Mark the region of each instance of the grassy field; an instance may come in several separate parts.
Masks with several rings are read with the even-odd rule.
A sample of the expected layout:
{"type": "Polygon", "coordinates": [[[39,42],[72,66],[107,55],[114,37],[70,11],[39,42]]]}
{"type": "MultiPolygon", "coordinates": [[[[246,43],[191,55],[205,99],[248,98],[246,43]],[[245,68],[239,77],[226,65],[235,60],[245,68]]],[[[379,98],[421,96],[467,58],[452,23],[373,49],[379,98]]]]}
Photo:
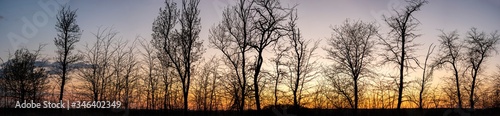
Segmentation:
{"type": "MultiPolygon", "coordinates": [[[[65,109],[61,111],[58,109],[17,109],[5,108],[0,110],[0,116],[48,116],[46,115],[55,116],[118,116],[172,116],[183,115],[181,111],[173,111],[151,110],[134,110],[112,109],[71,109],[67,110],[65,109]]],[[[189,116],[349,116],[353,115],[352,110],[338,109],[302,109],[298,110],[286,109],[267,109],[260,112],[254,111],[246,111],[242,113],[235,111],[216,111],[212,112],[196,111],[189,111],[189,116]]],[[[473,113],[467,110],[451,109],[425,109],[421,111],[417,109],[404,109],[399,112],[394,109],[360,109],[358,113],[359,116],[432,116],[500,116],[500,109],[476,109],[473,113]]]]}

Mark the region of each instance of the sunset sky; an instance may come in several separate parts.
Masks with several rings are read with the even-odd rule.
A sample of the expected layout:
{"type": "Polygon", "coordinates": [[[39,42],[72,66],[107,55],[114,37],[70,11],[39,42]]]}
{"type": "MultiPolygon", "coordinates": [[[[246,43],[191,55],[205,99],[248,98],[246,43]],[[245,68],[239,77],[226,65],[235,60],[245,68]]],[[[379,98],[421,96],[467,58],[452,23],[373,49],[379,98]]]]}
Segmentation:
{"type": "MultiPolygon", "coordinates": [[[[144,1],[132,0],[91,0],[79,1],[73,0],[65,1],[63,0],[59,1],[55,0],[61,4],[66,3],[71,6],[71,9],[78,9],[77,14],[77,23],[83,31],[80,42],[76,44],[78,49],[82,48],[85,43],[93,43],[95,39],[92,34],[96,32],[99,26],[106,27],[112,27],[119,32],[118,37],[132,41],[136,36],[140,36],[150,40],[152,31],[151,32],[152,23],[158,15],[159,8],[164,7],[164,0],[148,0],[144,1]]],[[[428,45],[432,43],[438,44],[439,29],[443,29],[447,32],[457,29],[461,38],[465,37],[465,33],[472,27],[476,27],[481,31],[489,33],[500,29],[500,1],[496,0],[482,0],[478,1],[466,0],[430,0],[428,4],[422,7],[422,10],[416,13],[415,17],[420,20],[421,24],[417,33],[423,35],[415,40],[418,43],[423,44],[418,51],[419,58],[423,60],[428,45]]],[[[341,24],[347,18],[358,20],[359,19],[368,22],[376,22],[380,27],[380,33],[384,34],[388,31],[386,26],[382,19],[382,14],[388,15],[392,12],[392,8],[398,8],[404,6],[403,2],[399,0],[282,0],[283,6],[291,6],[298,4],[298,12],[299,18],[298,25],[301,30],[303,37],[316,40],[321,38],[323,41],[319,48],[326,47],[325,40],[330,37],[332,31],[330,27],[341,24]]],[[[54,12],[47,12],[44,8],[43,2],[54,2],[54,0],[31,1],[27,0],[0,0],[0,57],[6,61],[9,51],[12,53],[17,49],[24,46],[30,49],[35,49],[40,44],[47,44],[43,52],[46,58],[52,58],[55,54],[55,48],[53,40],[57,33],[55,29],[56,18],[54,12]],[[34,25],[34,31],[29,29],[26,33],[23,29],[34,25]]],[[[211,56],[220,52],[208,46],[208,31],[212,26],[217,24],[221,19],[222,10],[227,6],[235,3],[235,1],[227,0],[202,0],[199,6],[201,11],[200,15],[202,27],[200,38],[204,41],[204,45],[207,49],[205,56],[211,56]]],[[[487,69],[493,68],[500,63],[498,54],[487,61],[487,69]]],[[[318,49],[319,58],[326,56],[324,49],[318,49]]],[[[323,62],[329,62],[326,60],[320,60],[323,62]]],[[[180,0],[175,1],[180,4],[180,0]]]]}

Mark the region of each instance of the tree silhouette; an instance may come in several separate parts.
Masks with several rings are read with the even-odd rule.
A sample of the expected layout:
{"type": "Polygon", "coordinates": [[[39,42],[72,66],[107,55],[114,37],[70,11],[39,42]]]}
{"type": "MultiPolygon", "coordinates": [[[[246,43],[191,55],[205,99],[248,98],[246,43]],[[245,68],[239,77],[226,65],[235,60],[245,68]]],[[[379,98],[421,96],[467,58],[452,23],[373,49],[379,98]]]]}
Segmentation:
{"type": "MultiPolygon", "coordinates": [[[[359,97],[358,92],[358,85],[360,78],[370,76],[371,71],[368,68],[373,60],[373,52],[375,48],[375,44],[374,39],[378,33],[378,28],[372,23],[365,23],[361,21],[356,21],[346,20],[343,24],[339,26],[333,27],[333,33],[331,37],[328,42],[329,48],[325,48],[328,54],[328,58],[336,63],[334,67],[334,73],[339,76],[346,76],[350,78],[349,83],[354,84],[349,86],[353,86],[354,103],[351,102],[351,108],[355,108],[355,116],[358,108],[359,97]]],[[[348,97],[347,99],[351,100],[352,98],[348,97]]]]}
{"type": "MultiPolygon", "coordinates": [[[[171,64],[171,60],[169,59],[167,54],[174,54],[172,48],[174,44],[173,43],[173,38],[174,28],[175,26],[178,22],[179,12],[177,9],[177,5],[174,1],[165,0],[165,5],[164,9],[160,8],[159,12],[160,12],[158,17],[157,17],[153,23],[153,31],[151,43],[157,48],[159,52],[158,57],[161,62],[161,64],[164,66],[161,68],[165,68],[165,71],[167,71],[171,64]]],[[[167,73],[164,73],[165,79],[164,78],[165,84],[165,99],[167,98],[168,88],[169,87],[166,81],[168,81],[167,73]]],[[[166,105],[166,99],[164,105],[166,105]]]]}
{"type": "Polygon", "coordinates": [[[216,98],[217,94],[216,92],[219,87],[218,85],[220,81],[219,79],[221,76],[218,72],[219,63],[217,57],[213,56],[212,58],[204,62],[201,65],[196,75],[198,75],[195,81],[196,86],[193,87],[194,91],[193,95],[196,102],[196,109],[204,111],[213,111],[214,108],[215,110],[219,101],[216,100],[219,98],[216,98]]]}
{"type": "Polygon", "coordinates": [[[281,61],[286,58],[286,53],[292,48],[288,46],[286,46],[286,42],[282,41],[279,42],[277,42],[273,49],[273,54],[274,52],[275,57],[269,59],[273,64],[273,69],[274,67],[275,74],[271,76],[273,83],[274,81],[273,90],[274,102],[274,106],[278,106],[278,100],[279,102],[278,93],[279,92],[283,91],[278,88],[281,82],[285,76],[287,76],[285,69],[283,69],[283,66],[286,66],[286,61],[281,61]]]}
{"type": "Polygon", "coordinates": [[[108,100],[108,93],[111,93],[109,87],[111,83],[111,77],[113,76],[111,62],[114,55],[117,49],[112,49],[112,46],[116,38],[117,32],[110,28],[105,28],[103,29],[99,27],[96,33],[92,33],[96,39],[94,44],[86,44],[83,51],[80,51],[83,57],[83,61],[87,66],[79,68],[79,72],[78,74],[83,82],[83,91],[87,91],[91,93],[90,98],[95,101],[99,101],[108,100]]]}
{"type": "Polygon", "coordinates": [[[442,64],[448,63],[452,66],[453,70],[453,74],[455,78],[455,83],[457,91],[457,95],[458,105],[459,108],[462,108],[462,95],[460,89],[460,83],[459,63],[463,60],[464,56],[462,54],[461,49],[463,48],[463,44],[459,42],[456,42],[459,40],[459,36],[457,31],[453,31],[447,34],[442,31],[442,35],[439,36],[441,44],[440,46],[441,54],[438,59],[439,66],[440,65],[444,65],[442,64]]]}
{"type": "MultiPolygon", "coordinates": [[[[387,25],[388,29],[385,34],[380,34],[381,29],[377,23],[348,19],[331,27],[331,33],[321,51],[317,50],[321,41],[305,38],[306,31],[318,31],[302,28],[299,20],[297,5],[275,0],[240,0],[226,7],[220,15],[221,20],[208,29],[208,45],[217,52],[208,56],[204,55],[201,21],[203,3],[199,0],[166,0],[155,16],[151,26],[151,39],[143,38],[132,41],[126,38],[118,37],[119,33],[111,27],[99,27],[93,31],[81,50],[77,48],[82,31],[76,21],[78,11],[65,6],[57,13],[56,35],[54,39],[56,57],[52,60],[45,60],[41,46],[38,50],[18,49],[6,59],[0,59],[0,108],[0,112],[7,111],[7,115],[25,110],[19,109],[10,109],[16,101],[40,103],[65,99],[71,101],[121,101],[121,109],[130,109],[131,114],[142,113],[152,114],[193,115],[201,114],[220,115],[259,115],[272,112],[278,115],[294,113],[298,115],[334,115],[340,113],[351,115],[379,115],[396,111],[401,115],[404,111],[433,115],[445,112],[456,112],[465,107],[478,110],[464,113],[487,114],[500,106],[500,75],[489,71],[489,59],[496,54],[500,35],[495,31],[489,34],[472,27],[464,33],[453,31],[446,32],[441,30],[435,39],[439,41],[439,45],[427,43],[426,49],[419,49],[420,45],[416,40],[422,36],[417,33],[420,23],[417,14],[423,6],[427,4],[427,0],[407,0],[401,9],[394,8],[392,14],[384,16],[383,25],[387,25]],[[436,70],[445,75],[435,82],[436,70]],[[457,106],[457,110],[448,110],[457,106]],[[434,54],[436,46],[439,51],[434,54]]],[[[21,31],[26,31],[32,25],[25,25],[21,31]]],[[[82,113],[93,110],[82,109],[82,113]]],[[[63,111],[69,113],[75,111],[63,111]]]]}
{"type": "Polygon", "coordinates": [[[467,38],[465,41],[466,45],[465,46],[467,49],[466,57],[468,64],[471,69],[470,76],[471,74],[472,80],[470,94],[469,98],[470,106],[471,109],[474,109],[474,105],[475,103],[474,99],[476,84],[477,77],[482,68],[480,67],[485,67],[481,64],[487,59],[485,58],[491,57],[492,52],[496,52],[496,44],[497,46],[499,39],[500,41],[500,35],[496,33],[498,32],[496,31],[494,32],[489,35],[487,35],[483,32],[478,32],[476,28],[472,27],[470,31],[467,32],[467,38]]]}
{"type": "Polygon", "coordinates": [[[419,45],[413,43],[414,39],[420,36],[420,35],[414,33],[420,23],[413,15],[417,11],[419,11],[422,6],[428,2],[425,0],[409,0],[407,6],[400,10],[394,10],[395,14],[389,17],[383,16],[386,23],[390,28],[389,37],[381,39],[384,47],[383,50],[387,52],[382,54],[383,58],[382,64],[389,63],[394,63],[399,65],[399,75],[398,96],[398,100],[397,109],[399,110],[401,106],[402,100],[403,89],[404,79],[404,69],[415,68],[410,65],[411,59],[418,63],[417,59],[413,56],[414,48],[419,45]]]}
{"type": "Polygon", "coordinates": [[[209,40],[212,46],[221,51],[226,59],[229,63],[230,67],[234,72],[234,80],[236,83],[232,86],[237,88],[233,96],[239,97],[241,98],[235,98],[234,102],[240,112],[244,111],[246,94],[248,84],[247,79],[247,73],[248,66],[247,55],[250,49],[250,42],[254,35],[252,35],[253,31],[252,29],[253,25],[251,21],[254,14],[251,10],[254,4],[254,0],[240,0],[235,6],[229,7],[225,9],[222,15],[222,21],[217,25],[210,30],[210,35],[209,40]]]}
{"type": "Polygon", "coordinates": [[[182,89],[184,105],[184,112],[187,113],[188,107],[188,98],[189,90],[191,82],[191,71],[193,70],[192,65],[200,59],[204,51],[202,44],[203,43],[199,38],[199,33],[201,29],[200,22],[199,14],[200,12],[198,8],[199,0],[182,0],[182,8],[179,14],[175,7],[176,7],[176,4],[168,0],[164,3],[166,4],[165,9],[161,10],[160,8],[160,14],[154,22],[153,25],[153,42],[157,47],[162,48],[168,58],[171,62],[176,73],[180,80],[182,85],[182,89]],[[174,32],[173,30],[177,22],[177,16],[180,24],[181,29],[174,32]]]}
{"type": "Polygon", "coordinates": [[[118,38],[118,39],[114,41],[112,49],[113,49],[115,53],[112,57],[110,63],[112,69],[111,72],[112,73],[111,80],[109,84],[111,84],[110,91],[107,92],[111,94],[111,100],[115,100],[117,101],[122,99],[120,97],[125,85],[124,84],[126,83],[124,78],[126,69],[125,70],[126,64],[125,63],[126,55],[128,54],[126,50],[126,45],[129,43],[126,41],[122,41],[122,39],[118,38]]]}
{"type": "Polygon", "coordinates": [[[430,44],[428,49],[423,66],[423,70],[422,77],[418,82],[419,86],[419,95],[418,106],[420,110],[422,110],[424,104],[423,104],[425,93],[428,93],[428,89],[427,89],[430,85],[429,86],[431,79],[432,81],[432,77],[436,64],[434,63],[430,63],[432,64],[428,65],[429,58],[430,56],[433,52],[436,46],[435,46],[432,44],[430,44]],[[430,71],[429,69],[430,67],[430,71]]]}
{"type": "Polygon", "coordinates": [[[274,43],[284,36],[281,31],[283,31],[282,23],[284,23],[290,12],[288,12],[283,8],[281,6],[279,0],[255,0],[256,6],[251,10],[255,12],[255,18],[252,22],[254,24],[252,28],[255,29],[255,33],[251,33],[256,35],[256,38],[251,42],[250,46],[257,51],[257,58],[253,68],[254,70],[253,82],[254,88],[254,95],[256,102],[256,108],[258,111],[261,110],[260,98],[259,91],[260,93],[258,78],[261,71],[262,65],[264,61],[263,58],[263,53],[266,47],[274,43]]]}
{"type": "Polygon", "coordinates": [[[291,49],[288,53],[287,58],[289,60],[286,65],[289,69],[288,76],[290,80],[289,86],[292,91],[293,99],[293,105],[295,108],[299,108],[303,94],[302,93],[305,88],[304,84],[311,81],[315,77],[315,73],[314,69],[317,68],[316,62],[312,60],[314,53],[318,46],[319,41],[314,42],[310,47],[311,40],[305,40],[301,35],[300,29],[297,26],[296,22],[298,19],[296,11],[295,14],[290,14],[290,22],[288,23],[289,29],[288,39],[291,49]]]}
{"type": "Polygon", "coordinates": [[[500,108],[500,65],[498,65],[496,66],[497,70],[496,72],[493,76],[493,80],[494,78],[492,88],[493,88],[491,93],[492,93],[490,98],[493,98],[491,107],[496,108],[500,108]]]}
{"type": "Polygon", "coordinates": [[[80,60],[82,56],[72,53],[75,48],[75,43],[79,42],[80,38],[82,32],[79,27],[76,23],[76,10],[71,10],[69,6],[63,6],[59,12],[57,16],[56,28],[55,28],[58,33],[56,38],[54,38],[54,43],[57,48],[56,52],[58,56],[57,55],[56,60],[57,65],[56,67],[60,72],[61,85],[60,86],[60,93],[59,100],[63,99],[64,88],[68,79],[68,72],[71,71],[70,65],[80,60]]]}
{"type": "Polygon", "coordinates": [[[169,81],[174,77],[169,77],[170,68],[172,67],[172,63],[167,54],[173,54],[169,48],[172,47],[172,39],[175,25],[178,23],[179,12],[177,9],[177,4],[172,1],[166,0],[164,9],[160,8],[159,15],[153,23],[153,31],[151,43],[157,49],[159,53],[157,54],[161,64],[163,81],[165,87],[164,90],[164,109],[170,106],[169,98],[170,88],[172,81],[169,81]]]}
{"type": "Polygon", "coordinates": [[[15,99],[20,102],[24,102],[26,100],[33,100],[33,102],[41,102],[44,97],[44,92],[46,88],[47,80],[47,72],[43,66],[47,62],[40,58],[40,52],[44,45],[40,45],[37,51],[31,52],[27,48],[22,48],[15,51],[14,57],[9,59],[1,65],[2,69],[0,75],[0,88],[5,91],[7,96],[15,99]]]}
{"type": "Polygon", "coordinates": [[[458,107],[462,109],[461,93],[460,89],[459,72],[459,63],[463,58],[463,54],[462,56],[461,49],[463,48],[463,44],[456,42],[459,40],[459,36],[457,32],[458,31],[453,31],[447,34],[446,33],[442,31],[442,35],[438,36],[440,37],[441,46],[440,44],[440,49],[441,53],[438,59],[437,58],[438,65],[442,66],[443,65],[447,63],[448,63],[452,66],[453,70],[453,74],[455,78],[456,89],[457,91],[458,107]]]}
{"type": "Polygon", "coordinates": [[[141,54],[143,57],[143,62],[142,62],[145,66],[141,68],[145,71],[146,76],[143,79],[146,85],[147,98],[146,103],[147,104],[146,109],[156,109],[157,89],[159,89],[159,80],[160,82],[159,76],[157,72],[159,71],[158,68],[159,68],[157,64],[158,63],[157,52],[151,44],[147,43],[143,43],[147,40],[144,39],[143,41],[139,41],[140,44],[143,50],[142,50],[141,54]]]}
{"type": "Polygon", "coordinates": [[[138,68],[139,63],[136,58],[136,55],[138,54],[135,54],[136,50],[135,41],[130,44],[124,44],[129,46],[125,48],[125,56],[122,62],[124,63],[124,73],[122,78],[124,78],[124,85],[122,85],[122,89],[125,89],[124,95],[121,95],[125,98],[121,98],[124,103],[125,109],[129,109],[130,105],[129,106],[131,100],[136,99],[132,96],[134,96],[133,92],[132,94],[133,88],[137,88],[138,73],[135,71],[139,69],[138,68]]]}
{"type": "Polygon", "coordinates": [[[177,9],[177,5],[174,1],[166,0],[164,9],[160,8],[159,13],[160,11],[159,15],[153,23],[153,31],[151,43],[157,49],[159,53],[157,54],[160,61],[161,66],[163,70],[163,82],[165,87],[164,90],[164,108],[167,108],[167,106],[170,106],[169,98],[170,88],[172,81],[168,81],[174,77],[169,77],[170,68],[172,67],[172,62],[169,58],[167,54],[174,54],[170,48],[174,45],[172,39],[175,25],[178,23],[179,12],[177,9]]]}

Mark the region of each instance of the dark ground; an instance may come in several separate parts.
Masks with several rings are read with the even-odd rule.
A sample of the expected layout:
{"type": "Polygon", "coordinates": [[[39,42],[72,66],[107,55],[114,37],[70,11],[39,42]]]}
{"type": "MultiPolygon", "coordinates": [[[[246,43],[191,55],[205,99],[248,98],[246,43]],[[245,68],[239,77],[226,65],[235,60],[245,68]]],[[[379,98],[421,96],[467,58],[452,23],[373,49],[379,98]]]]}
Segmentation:
{"type": "MultiPolygon", "coordinates": [[[[65,108],[61,113],[59,109],[22,109],[4,108],[0,108],[0,116],[72,116],[161,116],[173,116],[182,115],[182,111],[170,111],[148,110],[131,110],[127,111],[122,109],[72,109],[66,110],[65,108]]],[[[216,111],[212,112],[194,111],[189,111],[189,116],[348,116],[352,115],[352,110],[332,109],[299,109],[301,110],[283,109],[279,108],[277,109],[266,109],[261,112],[251,111],[245,111],[243,114],[236,111],[216,111]]],[[[417,109],[403,109],[401,115],[402,116],[472,116],[470,111],[466,109],[461,110],[457,109],[425,109],[421,111],[417,109]]],[[[359,109],[359,116],[399,116],[398,111],[394,109],[359,109]]],[[[474,116],[500,116],[500,109],[476,109],[474,112],[474,116]]]]}

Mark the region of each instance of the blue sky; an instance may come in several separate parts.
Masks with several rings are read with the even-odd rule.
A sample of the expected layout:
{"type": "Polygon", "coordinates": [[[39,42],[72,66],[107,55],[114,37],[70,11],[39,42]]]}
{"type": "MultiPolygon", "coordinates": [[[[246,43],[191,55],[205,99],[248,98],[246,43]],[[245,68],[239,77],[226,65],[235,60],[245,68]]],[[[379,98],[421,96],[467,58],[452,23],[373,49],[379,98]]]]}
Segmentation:
{"type": "MultiPolygon", "coordinates": [[[[164,7],[164,0],[84,0],[80,1],[72,0],[43,0],[39,1],[31,0],[0,0],[0,57],[6,60],[9,51],[13,52],[16,49],[23,46],[32,49],[36,49],[39,43],[47,44],[43,52],[47,58],[53,57],[55,48],[53,42],[56,32],[54,26],[56,21],[53,11],[44,9],[47,3],[69,4],[72,9],[78,9],[77,14],[77,23],[83,31],[81,40],[77,45],[77,49],[82,47],[85,43],[90,43],[94,41],[92,34],[96,32],[99,26],[106,27],[112,27],[119,32],[118,38],[132,41],[137,36],[141,36],[147,39],[151,38],[151,27],[153,20],[157,17],[159,8],[164,7]],[[35,31],[31,30],[31,26],[35,31]]],[[[482,0],[478,1],[466,0],[430,0],[428,5],[423,6],[422,10],[415,14],[422,24],[417,33],[422,34],[421,38],[416,38],[416,42],[423,44],[418,53],[422,58],[427,47],[431,43],[438,44],[437,37],[440,33],[437,29],[443,29],[448,32],[457,29],[462,38],[472,26],[488,33],[496,30],[500,30],[500,1],[496,0],[482,0]]],[[[382,14],[388,15],[392,9],[404,5],[403,1],[397,0],[285,0],[281,2],[285,6],[291,6],[298,4],[298,12],[299,18],[298,25],[301,30],[304,37],[310,39],[322,39],[323,41],[331,35],[331,30],[330,26],[341,24],[346,18],[377,22],[381,29],[381,33],[387,33],[387,27],[382,21],[382,14]]],[[[208,44],[208,30],[221,20],[221,14],[224,7],[236,3],[230,0],[202,0],[200,4],[202,28],[200,38],[204,41],[205,47],[209,47],[208,44]]],[[[495,64],[499,64],[500,56],[496,55],[489,59],[488,67],[492,68],[495,64]]],[[[211,48],[207,48],[206,57],[219,52],[211,48]]],[[[324,56],[322,49],[319,49],[319,55],[324,56]]],[[[320,44],[320,47],[325,47],[326,44],[320,44]]],[[[175,1],[180,4],[179,0],[175,1]]]]}

